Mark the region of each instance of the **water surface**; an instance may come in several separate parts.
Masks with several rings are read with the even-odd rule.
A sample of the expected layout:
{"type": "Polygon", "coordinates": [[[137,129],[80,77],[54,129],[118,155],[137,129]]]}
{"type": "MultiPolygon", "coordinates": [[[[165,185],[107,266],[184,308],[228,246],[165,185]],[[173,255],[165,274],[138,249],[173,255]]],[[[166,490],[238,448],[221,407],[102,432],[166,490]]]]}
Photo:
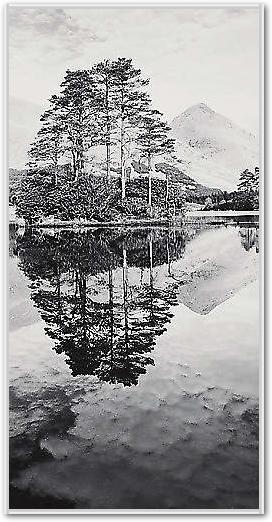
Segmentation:
{"type": "Polygon", "coordinates": [[[10,508],[126,508],[139,509],[258,508],[258,361],[259,357],[258,228],[257,220],[242,216],[235,222],[212,223],[202,218],[181,228],[170,228],[63,231],[27,231],[20,235],[12,228],[10,236],[10,460],[10,508]]]}

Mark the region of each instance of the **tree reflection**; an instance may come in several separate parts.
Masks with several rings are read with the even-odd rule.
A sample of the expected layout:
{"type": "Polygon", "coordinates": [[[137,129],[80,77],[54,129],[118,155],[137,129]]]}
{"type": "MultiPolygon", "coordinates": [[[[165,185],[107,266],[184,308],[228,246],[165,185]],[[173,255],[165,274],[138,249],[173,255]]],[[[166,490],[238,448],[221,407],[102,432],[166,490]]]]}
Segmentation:
{"type": "Polygon", "coordinates": [[[20,266],[31,281],[32,298],[46,324],[45,331],[54,341],[54,348],[59,353],[65,353],[73,375],[96,375],[99,379],[113,383],[122,383],[126,386],[136,385],[140,375],[145,373],[147,365],[155,364],[150,354],[156,342],[156,338],[164,332],[172,316],[171,307],[177,304],[176,298],[178,285],[169,278],[165,284],[156,284],[155,268],[165,263],[169,264],[183,254],[185,242],[184,233],[180,230],[175,232],[175,237],[171,237],[172,231],[166,230],[144,230],[116,232],[107,230],[77,233],[67,231],[51,234],[29,231],[18,241],[18,251],[20,259],[20,266]]]}
{"type": "Polygon", "coordinates": [[[259,232],[258,227],[251,227],[253,226],[247,227],[241,227],[240,225],[239,234],[241,239],[241,243],[244,248],[246,251],[250,251],[254,246],[256,253],[259,253],[259,232]]]}

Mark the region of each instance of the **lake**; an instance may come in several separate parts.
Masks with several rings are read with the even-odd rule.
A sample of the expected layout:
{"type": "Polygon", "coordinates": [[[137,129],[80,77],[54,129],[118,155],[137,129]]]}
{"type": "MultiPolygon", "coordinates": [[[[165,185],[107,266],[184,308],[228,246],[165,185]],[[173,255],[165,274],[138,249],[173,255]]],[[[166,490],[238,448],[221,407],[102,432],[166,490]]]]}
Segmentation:
{"type": "Polygon", "coordinates": [[[196,217],[182,227],[64,230],[20,230],[10,227],[9,299],[10,317],[9,352],[10,412],[10,508],[95,509],[257,509],[259,504],[258,404],[259,336],[258,216],[238,216],[234,222],[225,217],[219,221],[196,217]]]}

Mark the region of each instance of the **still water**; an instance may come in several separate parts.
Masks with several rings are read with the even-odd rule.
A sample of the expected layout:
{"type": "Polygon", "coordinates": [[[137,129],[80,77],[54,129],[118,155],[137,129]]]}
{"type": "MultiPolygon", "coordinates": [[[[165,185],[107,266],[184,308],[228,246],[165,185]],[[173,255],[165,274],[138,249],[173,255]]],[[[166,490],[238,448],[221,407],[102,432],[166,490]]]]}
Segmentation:
{"type": "Polygon", "coordinates": [[[255,218],[241,216],[236,223],[212,223],[201,218],[182,228],[68,230],[10,231],[10,326],[9,349],[10,404],[10,508],[145,509],[258,508],[258,365],[259,355],[258,224],[255,218]]]}

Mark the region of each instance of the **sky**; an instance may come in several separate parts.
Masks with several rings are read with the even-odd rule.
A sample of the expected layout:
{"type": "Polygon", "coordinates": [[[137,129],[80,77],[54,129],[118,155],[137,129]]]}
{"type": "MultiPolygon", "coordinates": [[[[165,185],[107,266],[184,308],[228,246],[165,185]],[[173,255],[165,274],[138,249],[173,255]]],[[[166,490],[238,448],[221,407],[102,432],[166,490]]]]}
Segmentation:
{"type": "Polygon", "coordinates": [[[89,68],[93,64],[106,58],[129,57],[142,71],[144,77],[150,78],[150,91],[154,106],[163,112],[168,122],[192,105],[203,102],[218,112],[226,116],[245,129],[257,134],[259,115],[259,10],[257,6],[229,7],[186,7],[126,8],[43,6],[32,7],[12,6],[8,8],[10,124],[10,166],[22,166],[28,145],[39,128],[39,115],[43,110],[49,97],[57,91],[67,69],[89,68]]]}

